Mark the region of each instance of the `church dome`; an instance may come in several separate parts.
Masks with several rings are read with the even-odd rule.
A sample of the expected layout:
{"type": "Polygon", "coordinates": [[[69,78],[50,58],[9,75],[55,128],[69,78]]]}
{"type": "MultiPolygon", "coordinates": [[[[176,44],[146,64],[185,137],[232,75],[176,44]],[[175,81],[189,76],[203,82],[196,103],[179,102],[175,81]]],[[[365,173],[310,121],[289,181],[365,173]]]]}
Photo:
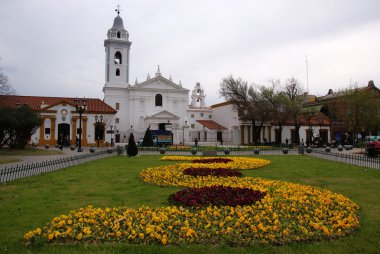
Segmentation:
{"type": "Polygon", "coordinates": [[[123,22],[122,18],[118,15],[119,16],[115,17],[112,28],[110,29],[122,29],[124,30],[123,22]]]}

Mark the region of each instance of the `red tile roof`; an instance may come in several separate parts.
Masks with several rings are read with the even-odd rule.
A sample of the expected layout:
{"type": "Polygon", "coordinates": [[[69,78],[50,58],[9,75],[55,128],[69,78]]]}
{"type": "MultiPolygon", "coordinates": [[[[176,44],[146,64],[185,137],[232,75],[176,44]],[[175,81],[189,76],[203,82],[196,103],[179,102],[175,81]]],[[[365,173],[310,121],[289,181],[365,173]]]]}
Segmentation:
{"type": "MultiPolygon", "coordinates": [[[[28,96],[6,95],[0,95],[0,107],[7,107],[14,108],[20,105],[28,105],[32,110],[37,111],[42,111],[51,107],[55,105],[64,104],[68,104],[74,106],[74,98],[64,97],[50,97],[28,96]],[[42,103],[46,104],[46,107],[41,107],[42,103]]],[[[87,98],[87,113],[98,113],[111,114],[115,114],[118,112],[110,106],[99,99],[95,98],[87,98]]]]}
{"type": "Polygon", "coordinates": [[[224,102],[212,105],[211,104],[211,108],[215,108],[224,106],[232,104],[234,104],[230,101],[226,101],[224,102]]]}
{"type": "Polygon", "coordinates": [[[205,127],[211,130],[212,129],[228,129],[223,126],[211,120],[195,120],[199,123],[205,127]]]}

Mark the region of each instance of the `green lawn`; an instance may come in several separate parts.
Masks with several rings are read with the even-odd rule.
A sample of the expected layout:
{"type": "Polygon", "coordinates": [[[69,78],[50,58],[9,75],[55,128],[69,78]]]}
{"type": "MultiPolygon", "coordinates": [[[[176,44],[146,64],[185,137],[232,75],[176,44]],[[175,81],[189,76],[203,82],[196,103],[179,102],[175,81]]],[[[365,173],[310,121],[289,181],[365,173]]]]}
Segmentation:
{"type": "Polygon", "coordinates": [[[276,179],[322,187],[343,194],[360,205],[362,218],[360,229],[349,237],[329,242],[307,243],[282,246],[255,246],[244,248],[234,248],[217,245],[213,246],[193,245],[167,246],[151,245],[144,246],[121,243],[87,244],[58,244],[52,245],[41,243],[31,246],[24,246],[21,242],[24,233],[28,231],[44,225],[57,215],[65,214],[72,210],[91,204],[97,207],[110,207],[127,206],[136,208],[143,205],[154,207],[167,205],[167,196],[177,190],[173,188],[166,188],[145,184],[141,182],[138,175],[141,170],[151,166],[168,164],[171,162],[158,162],[159,156],[142,156],[135,158],[128,158],[124,156],[118,156],[92,162],[52,173],[15,181],[0,187],[0,253],[41,253],[182,253],[334,253],[380,253],[380,204],[378,197],[380,190],[380,171],[373,170],[336,163],[306,156],[262,156],[273,161],[269,167],[242,172],[249,176],[258,176],[270,179],[276,179]]]}

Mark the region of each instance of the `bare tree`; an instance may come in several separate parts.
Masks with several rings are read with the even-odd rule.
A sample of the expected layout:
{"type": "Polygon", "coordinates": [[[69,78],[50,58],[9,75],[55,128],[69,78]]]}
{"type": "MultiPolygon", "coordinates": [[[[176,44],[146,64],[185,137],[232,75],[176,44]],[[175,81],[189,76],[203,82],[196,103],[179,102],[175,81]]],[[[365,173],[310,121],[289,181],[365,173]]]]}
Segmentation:
{"type": "Polygon", "coordinates": [[[301,126],[301,119],[300,117],[302,113],[302,109],[306,93],[304,91],[301,85],[298,80],[293,77],[289,79],[285,82],[285,84],[284,91],[288,98],[288,105],[287,105],[289,112],[289,117],[293,122],[295,130],[295,140],[293,141],[300,145],[299,130],[301,126]]]}
{"type": "Polygon", "coordinates": [[[219,94],[224,97],[228,101],[232,102],[237,108],[239,113],[239,118],[242,120],[250,121],[252,125],[252,135],[254,143],[260,143],[260,135],[262,126],[265,119],[263,116],[261,109],[263,109],[257,106],[259,105],[258,100],[260,99],[260,95],[252,85],[248,85],[248,83],[240,78],[236,79],[231,75],[221,81],[219,94]]]}
{"type": "Polygon", "coordinates": [[[12,86],[6,74],[5,75],[0,67],[0,95],[6,95],[15,94],[15,91],[12,86]]]}
{"type": "Polygon", "coordinates": [[[267,87],[261,87],[261,93],[263,101],[269,105],[270,109],[270,118],[272,121],[277,123],[279,131],[276,142],[281,144],[282,140],[282,130],[284,125],[289,117],[290,111],[288,106],[289,100],[285,93],[280,90],[280,80],[271,80],[271,85],[267,87]]]}

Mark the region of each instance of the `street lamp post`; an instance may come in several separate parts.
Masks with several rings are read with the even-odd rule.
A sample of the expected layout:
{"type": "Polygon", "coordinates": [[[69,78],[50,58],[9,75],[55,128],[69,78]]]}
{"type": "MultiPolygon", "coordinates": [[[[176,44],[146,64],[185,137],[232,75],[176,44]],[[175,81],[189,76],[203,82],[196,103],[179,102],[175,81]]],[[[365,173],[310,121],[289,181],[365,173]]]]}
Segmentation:
{"type": "Polygon", "coordinates": [[[111,147],[113,147],[113,127],[115,126],[111,125],[110,124],[111,134],[111,147]]]}
{"type": "Polygon", "coordinates": [[[83,150],[81,146],[82,136],[82,114],[86,111],[87,107],[87,99],[83,98],[84,99],[80,99],[76,98],[75,100],[74,98],[74,105],[76,109],[76,112],[79,113],[79,137],[78,152],[82,152],[83,150]]]}
{"type": "Polygon", "coordinates": [[[100,131],[100,127],[103,121],[103,117],[101,114],[99,118],[98,115],[95,115],[96,132],[97,143],[97,147],[99,147],[100,135],[99,137],[100,133],[99,133],[100,131]]]}
{"type": "Polygon", "coordinates": [[[185,145],[184,141],[184,137],[185,133],[184,135],[185,126],[187,126],[187,120],[185,120],[185,124],[183,126],[183,140],[182,145],[185,145]]]}

